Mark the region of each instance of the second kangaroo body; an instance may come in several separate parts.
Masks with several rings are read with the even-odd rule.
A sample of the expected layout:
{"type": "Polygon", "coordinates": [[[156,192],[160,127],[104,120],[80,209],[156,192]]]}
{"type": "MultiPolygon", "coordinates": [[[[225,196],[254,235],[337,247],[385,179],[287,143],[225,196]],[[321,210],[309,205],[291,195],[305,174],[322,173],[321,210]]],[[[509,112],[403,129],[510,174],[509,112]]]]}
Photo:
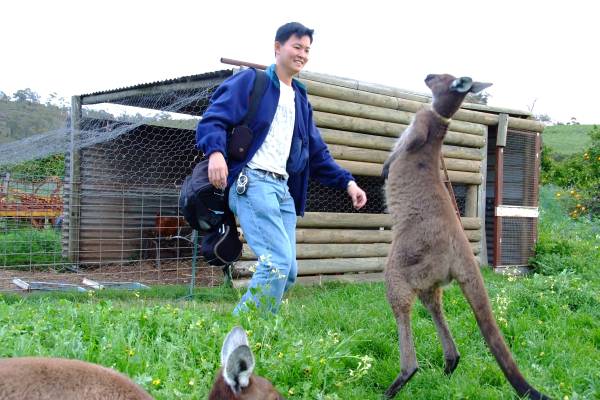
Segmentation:
{"type": "Polygon", "coordinates": [[[480,91],[491,84],[474,82],[468,77],[456,78],[450,75],[430,75],[424,80],[433,93],[432,108],[419,110],[411,124],[403,134],[384,166],[384,172],[388,177],[386,188],[387,205],[393,220],[393,239],[385,271],[387,295],[397,322],[401,356],[401,372],[385,393],[386,397],[393,398],[418,369],[410,322],[411,307],[417,296],[431,314],[442,344],[446,363],[445,371],[448,375],[456,369],[460,356],[444,317],[442,307],[442,287],[453,280],[457,281],[472,308],[483,336],[507,379],[520,396],[528,395],[531,399],[549,399],[532,387],[521,374],[495,322],[479,267],[451,202],[448,192],[440,178],[440,161],[442,144],[450,119],[459,108],[467,93],[480,91]]]}

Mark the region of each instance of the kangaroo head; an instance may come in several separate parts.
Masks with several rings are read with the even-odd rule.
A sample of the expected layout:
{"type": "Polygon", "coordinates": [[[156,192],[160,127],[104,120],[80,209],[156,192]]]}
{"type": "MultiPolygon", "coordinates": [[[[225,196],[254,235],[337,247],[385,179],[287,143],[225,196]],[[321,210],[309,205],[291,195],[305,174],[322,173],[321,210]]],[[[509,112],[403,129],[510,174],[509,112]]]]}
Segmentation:
{"type": "Polygon", "coordinates": [[[457,78],[448,74],[429,74],[425,79],[425,83],[431,89],[433,97],[432,104],[433,109],[441,116],[450,119],[459,108],[468,93],[477,93],[492,85],[491,83],[475,82],[469,77],[463,77],[457,78]]]}
{"type": "Polygon", "coordinates": [[[223,399],[224,400],[234,399],[243,400],[280,400],[284,399],[277,391],[270,381],[253,374],[255,363],[253,355],[248,343],[246,332],[240,327],[234,327],[225,338],[221,352],[221,357],[222,369],[220,370],[212,390],[209,396],[209,400],[223,399]]]}

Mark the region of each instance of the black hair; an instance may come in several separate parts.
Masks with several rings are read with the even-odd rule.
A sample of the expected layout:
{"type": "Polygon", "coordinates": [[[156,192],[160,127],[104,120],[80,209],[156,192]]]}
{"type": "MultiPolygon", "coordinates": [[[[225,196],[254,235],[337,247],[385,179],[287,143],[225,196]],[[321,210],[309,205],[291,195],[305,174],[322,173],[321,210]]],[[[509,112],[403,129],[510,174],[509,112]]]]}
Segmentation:
{"type": "Polygon", "coordinates": [[[296,22],[289,22],[279,27],[276,33],[275,40],[280,43],[283,44],[294,34],[300,38],[304,36],[308,36],[312,45],[313,35],[314,30],[308,28],[300,23],[296,22]]]}

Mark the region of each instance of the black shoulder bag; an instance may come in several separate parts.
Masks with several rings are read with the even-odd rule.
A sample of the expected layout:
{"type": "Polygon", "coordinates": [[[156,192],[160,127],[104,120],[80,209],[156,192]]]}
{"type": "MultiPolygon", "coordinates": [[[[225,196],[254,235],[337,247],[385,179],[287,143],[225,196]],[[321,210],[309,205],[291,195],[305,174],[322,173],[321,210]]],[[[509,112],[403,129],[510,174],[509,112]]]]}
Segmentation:
{"type": "Polygon", "coordinates": [[[227,154],[230,159],[238,161],[242,161],[246,159],[247,152],[252,142],[253,137],[253,133],[248,124],[253,120],[258,108],[259,103],[265,88],[267,76],[265,72],[255,69],[256,75],[253,88],[251,94],[249,104],[249,109],[242,123],[234,127],[229,134],[228,139],[227,154]]]}
{"type": "MultiPolygon", "coordinates": [[[[238,260],[241,255],[242,245],[235,223],[235,219],[227,203],[227,193],[223,190],[215,188],[208,180],[208,159],[203,159],[194,168],[193,172],[184,179],[180,192],[179,201],[180,211],[190,226],[201,233],[202,237],[201,254],[210,265],[218,266],[230,264],[238,260]]],[[[266,85],[266,74],[262,71],[256,70],[256,77],[250,99],[250,104],[248,112],[242,123],[234,128],[228,135],[228,156],[237,160],[243,160],[252,141],[253,133],[247,125],[254,117],[266,85]],[[236,150],[232,152],[232,148],[236,150]]]]}

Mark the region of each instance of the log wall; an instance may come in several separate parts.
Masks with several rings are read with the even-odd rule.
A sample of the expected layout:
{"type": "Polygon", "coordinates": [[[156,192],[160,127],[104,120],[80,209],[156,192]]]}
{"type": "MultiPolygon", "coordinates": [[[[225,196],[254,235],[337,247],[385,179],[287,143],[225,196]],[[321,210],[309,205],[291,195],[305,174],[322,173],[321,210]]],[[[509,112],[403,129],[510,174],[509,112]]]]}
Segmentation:
{"type": "MultiPolygon", "coordinates": [[[[299,75],[301,82],[306,85],[314,113],[314,120],[335,161],[356,176],[380,176],[384,162],[398,139],[406,129],[417,111],[428,106],[429,97],[392,88],[328,75],[303,72],[299,75]]],[[[392,237],[390,216],[386,214],[323,213],[313,212],[298,220],[297,239],[297,256],[300,275],[339,274],[353,272],[372,273],[374,277],[383,270],[392,237]]],[[[487,110],[486,106],[471,107],[467,105],[457,112],[450,124],[442,150],[451,183],[467,185],[465,213],[461,221],[475,256],[480,254],[485,245],[484,212],[487,141],[488,126],[498,125],[498,115],[487,110]]],[[[514,114],[507,119],[510,128],[540,131],[544,126],[525,115],[514,114]]],[[[236,264],[238,275],[247,277],[256,257],[248,246],[244,245],[244,259],[236,264]]]]}

